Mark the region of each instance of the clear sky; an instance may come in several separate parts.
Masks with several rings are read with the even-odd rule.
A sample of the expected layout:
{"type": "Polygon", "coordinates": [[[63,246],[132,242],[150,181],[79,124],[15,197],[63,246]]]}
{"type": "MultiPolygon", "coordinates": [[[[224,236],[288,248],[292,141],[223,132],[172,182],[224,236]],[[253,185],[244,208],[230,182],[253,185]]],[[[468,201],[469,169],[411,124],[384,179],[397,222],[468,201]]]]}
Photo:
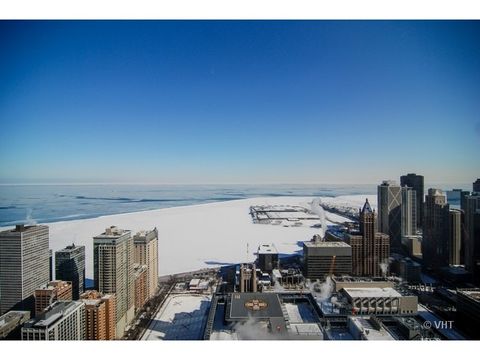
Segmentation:
{"type": "Polygon", "coordinates": [[[426,175],[426,182],[470,183],[480,176],[480,22],[286,21],[172,21],[24,22],[0,21],[0,182],[87,181],[182,183],[376,183],[385,178],[396,178],[407,171],[426,175]]]}

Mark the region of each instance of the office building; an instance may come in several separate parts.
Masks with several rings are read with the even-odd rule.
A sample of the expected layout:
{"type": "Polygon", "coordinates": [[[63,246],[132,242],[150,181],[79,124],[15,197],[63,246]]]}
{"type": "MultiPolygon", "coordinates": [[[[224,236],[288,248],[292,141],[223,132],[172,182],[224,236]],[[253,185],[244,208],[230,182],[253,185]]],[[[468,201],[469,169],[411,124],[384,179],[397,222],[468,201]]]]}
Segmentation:
{"type": "Polygon", "coordinates": [[[30,319],[30,311],[9,311],[0,317],[0,340],[21,340],[21,327],[24,323],[30,319]]]}
{"type": "Polygon", "coordinates": [[[320,236],[316,235],[312,240],[303,244],[304,268],[304,276],[310,280],[323,279],[329,275],[349,275],[352,271],[352,247],[344,242],[332,242],[322,241],[320,236]]]}
{"type": "Polygon", "coordinates": [[[48,307],[58,300],[72,300],[72,284],[69,282],[58,280],[52,281],[35,290],[34,294],[35,302],[35,315],[37,316],[40,314],[48,307]]]}
{"type": "Polygon", "coordinates": [[[127,325],[134,319],[134,277],[133,273],[134,255],[134,248],[133,239],[129,230],[123,230],[113,226],[106,229],[104,233],[94,237],[94,275],[95,289],[105,294],[115,294],[116,298],[116,334],[117,338],[121,338],[127,325]]]}
{"type": "Polygon", "coordinates": [[[422,175],[418,175],[414,173],[410,173],[400,177],[400,184],[403,188],[403,186],[407,186],[414,189],[416,193],[416,207],[417,209],[416,214],[417,228],[422,228],[423,220],[423,213],[424,191],[424,178],[422,175]]]}
{"type": "Polygon", "coordinates": [[[450,266],[461,265],[462,237],[463,217],[463,212],[459,210],[455,209],[449,209],[449,227],[448,258],[448,263],[450,266]]]}
{"type": "Polygon", "coordinates": [[[356,276],[386,276],[388,272],[388,265],[390,253],[390,240],[388,235],[376,231],[377,227],[377,219],[375,211],[373,211],[367,199],[363,207],[360,211],[359,221],[360,221],[359,231],[352,231],[347,236],[347,243],[351,246],[352,256],[352,274],[356,276]]]}
{"type": "Polygon", "coordinates": [[[115,335],[116,325],[116,316],[115,295],[109,294],[104,295],[94,290],[90,290],[80,295],[80,299],[85,305],[85,340],[113,340],[117,337],[115,335]]]}
{"type": "Polygon", "coordinates": [[[401,237],[412,235],[417,235],[417,222],[416,218],[417,216],[416,195],[416,191],[409,187],[401,187],[401,237]]]}
{"type": "Polygon", "coordinates": [[[264,272],[270,272],[274,269],[279,269],[279,258],[278,251],[274,244],[263,244],[258,247],[257,254],[257,262],[260,269],[264,272]]]}
{"type": "Polygon", "coordinates": [[[399,250],[401,249],[401,242],[402,200],[401,187],[397,185],[394,181],[383,181],[381,185],[378,186],[378,203],[377,207],[378,211],[378,231],[385,234],[389,235],[390,239],[390,245],[392,249],[399,250]]]}
{"type": "Polygon", "coordinates": [[[49,281],[49,227],[41,225],[32,225],[30,226],[18,225],[13,229],[0,232],[0,316],[10,310],[24,310],[34,312],[34,290],[49,281]]]}
{"type": "Polygon", "coordinates": [[[155,227],[152,231],[142,231],[137,233],[134,237],[134,241],[135,253],[134,262],[143,265],[147,265],[147,298],[150,298],[155,295],[158,284],[158,231],[155,227]]]}
{"type": "Polygon", "coordinates": [[[474,280],[478,283],[480,280],[480,229],[479,231],[480,223],[480,200],[480,194],[474,194],[465,197],[464,221],[465,233],[464,231],[465,239],[464,243],[465,247],[465,268],[474,275],[474,280]]]}
{"type": "Polygon", "coordinates": [[[56,280],[62,280],[72,282],[72,295],[74,300],[78,300],[81,293],[85,292],[85,246],[77,246],[74,244],[55,252],[55,264],[56,280]]]}
{"type": "Polygon", "coordinates": [[[40,315],[26,322],[22,329],[22,340],[85,340],[85,303],[78,301],[57,301],[49,307],[40,315]]]}
{"type": "Polygon", "coordinates": [[[478,193],[480,193],[480,179],[477,179],[472,185],[472,191],[478,193]]]}
{"type": "Polygon", "coordinates": [[[423,227],[422,252],[424,265],[428,268],[435,269],[448,265],[449,224],[449,206],[446,202],[446,198],[442,191],[438,189],[428,189],[428,193],[425,198],[425,207],[423,227]]]}
{"type": "Polygon", "coordinates": [[[148,292],[147,294],[148,287],[147,274],[148,272],[147,265],[134,264],[134,277],[135,299],[135,310],[137,311],[143,308],[144,305],[148,298],[148,292]]]}
{"type": "Polygon", "coordinates": [[[53,253],[51,249],[49,249],[49,281],[52,281],[53,279],[53,253]]]}

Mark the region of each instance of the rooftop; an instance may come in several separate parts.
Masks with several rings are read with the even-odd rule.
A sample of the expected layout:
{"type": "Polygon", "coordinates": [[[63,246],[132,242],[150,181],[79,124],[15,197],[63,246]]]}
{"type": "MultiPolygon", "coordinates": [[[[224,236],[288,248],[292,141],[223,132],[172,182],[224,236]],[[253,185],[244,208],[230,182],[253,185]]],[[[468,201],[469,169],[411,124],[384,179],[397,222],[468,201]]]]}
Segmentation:
{"type": "Polygon", "coordinates": [[[337,247],[348,248],[351,246],[344,242],[331,241],[333,242],[326,241],[314,242],[309,241],[311,242],[304,242],[305,246],[310,247],[337,247]]]}
{"type": "Polygon", "coordinates": [[[258,250],[258,254],[278,254],[278,250],[276,248],[274,244],[263,244],[259,246],[258,250]]]}
{"type": "Polygon", "coordinates": [[[83,303],[79,301],[57,301],[51,305],[39,316],[25,323],[25,327],[48,327],[54,324],[58,320],[67,315],[78,308],[78,307],[83,305],[83,303]]]}
{"type": "Polygon", "coordinates": [[[352,326],[366,338],[366,340],[395,340],[389,332],[382,326],[375,326],[375,323],[372,318],[368,317],[350,317],[349,320],[352,326]]]}
{"type": "Polygon", "coordinates": [[[480,288],[472,288],[470,289],[458,289],[457,292],[458,293],[462,294],[470,298],[475,301],[480,303],[480,288]]]}
{"type": "Polygon", "coordinates": [[[382,297],[400,297],[402,296],[399,292],[392,288],[348,288],[344,287],[343,290],[352,298],[369,298],[369,297],[373,298],[382,297]]]}
{"type": "Polygon", "coordinates": [[[278,295],[274,293],[232,293],[229,298],[230,304],[230,310],[227,316],[229,320],[240,320],[252,318],[262,319],[277,318],[283,318],[284,315],[280,303],[278,295]]]}

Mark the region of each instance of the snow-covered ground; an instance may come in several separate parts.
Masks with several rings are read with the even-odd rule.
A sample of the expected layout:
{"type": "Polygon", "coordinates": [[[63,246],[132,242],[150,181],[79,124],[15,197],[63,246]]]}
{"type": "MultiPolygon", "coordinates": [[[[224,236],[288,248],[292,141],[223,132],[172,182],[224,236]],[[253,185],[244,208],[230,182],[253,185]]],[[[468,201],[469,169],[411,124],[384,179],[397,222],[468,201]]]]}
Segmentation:
{"type": "Polygon", "coordinates": [[[360,208],[362,208],[367,197],[372,209],[376,210],[377,206],[377,194],[370,194],[368,195],[349,195],[334,197],[320,197],[320,205],[325,205],[339,210],[343,212],[349,213],[354,216],[357,216],[360,208]]]}
{"type": "MultiPolygon", "coordinates": [[[[135,232],[157,228],[159,232],[159,275],[165,275],[254,260],[256,250],[260,244],[274,244],[281,254],[292,254],[302,250],[301,242],[310,240],[320,229],[309,226],[285,227],[280,225],[254,224],[249,213],[250,206],[259,205],[298,205],[309,209],[314,197],[265,197],[170,208],[148,211],[105,216],[96,218],[49,223],[50,233],[50,247],[54,252],[72,243],[86,246],[86,276],[93,279],[93,236],[99,235],[112,225],[135,232]]],[[[321,202],[350,204],[352,208],[360,207],[366,196],[341,196],[337,198],[321,198],[321,202]]],[[[338,215],[326,212],[327,225],[348,220],[338,215]]],[[[368,196],[372,205],[377,204],[372,195],[368,196]]]]}
{"type": "Polygon", "coordinates": [[[210,306],[211,295],[170,295],[150,324],[141,340],[201,340],[205,324],[210,306]]]}

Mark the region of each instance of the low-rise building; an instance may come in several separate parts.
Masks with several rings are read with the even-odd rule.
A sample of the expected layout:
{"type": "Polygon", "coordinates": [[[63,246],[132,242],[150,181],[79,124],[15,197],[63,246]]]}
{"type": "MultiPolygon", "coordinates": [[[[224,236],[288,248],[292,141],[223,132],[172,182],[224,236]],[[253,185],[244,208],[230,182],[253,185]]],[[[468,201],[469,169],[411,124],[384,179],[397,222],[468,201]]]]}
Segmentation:
{"type": "Polygon", "coordinates": [[[343,292],[352,308],[352,313],[360,315],[381,314],[381,315],[392,314],[412,315],[417,313],[418,303],[418,298],[415,296],[406,296],[401,294],[393,288],[343,288],[342,292],[343,292]]]}
{"type": "Polygon", "coordinates": [[[24,323],[30,319],[30,311],[9,311],[0,317],[0,340],[6,339],[9,340],[20,340],[21,327],[24,323]]]}

